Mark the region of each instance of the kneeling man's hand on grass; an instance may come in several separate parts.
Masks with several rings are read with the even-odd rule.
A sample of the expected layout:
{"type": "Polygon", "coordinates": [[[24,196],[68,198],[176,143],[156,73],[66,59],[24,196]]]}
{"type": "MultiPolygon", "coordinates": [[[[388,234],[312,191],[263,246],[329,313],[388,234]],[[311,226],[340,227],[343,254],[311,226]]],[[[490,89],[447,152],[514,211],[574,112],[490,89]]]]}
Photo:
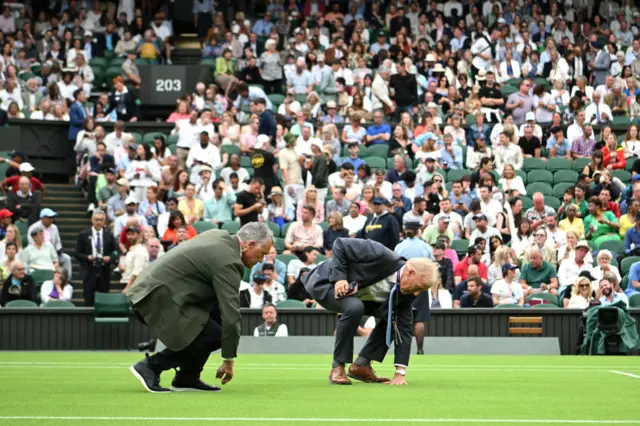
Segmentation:
{"type": "Polygon", "coordinates": [[[231,381],[234,375],[234,361],[230,360],[225,360],[217,371],[216,378],[221,379],[221,382],[223,385],[231,381]]]}

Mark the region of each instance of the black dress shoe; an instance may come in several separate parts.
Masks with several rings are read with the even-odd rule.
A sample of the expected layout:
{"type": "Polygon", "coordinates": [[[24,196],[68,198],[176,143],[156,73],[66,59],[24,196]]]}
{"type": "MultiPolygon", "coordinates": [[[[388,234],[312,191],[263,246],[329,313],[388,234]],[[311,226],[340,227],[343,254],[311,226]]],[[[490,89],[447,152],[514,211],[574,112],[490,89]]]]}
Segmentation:
{"type": "Polygon", "coordinates": [[[211,386],[203,382],[197,377],[192,377],[182,376],[178,373],[174,378],[171,385],[171,390],[179,392],[187,392],[191,391],[196,392],[196,391],[203,392],[219,392],[222,390],[220,388],[215,386],[211,386]]]}
{"type": "Polygon", "coordinates": [[[161,387],[160,384],[160,375],[154,372],[149,365],[147,359],[141,361],[130,367],[131,372],[142,384],[147,391],[151,393],[170,393],[170,389],[161,387]]]}

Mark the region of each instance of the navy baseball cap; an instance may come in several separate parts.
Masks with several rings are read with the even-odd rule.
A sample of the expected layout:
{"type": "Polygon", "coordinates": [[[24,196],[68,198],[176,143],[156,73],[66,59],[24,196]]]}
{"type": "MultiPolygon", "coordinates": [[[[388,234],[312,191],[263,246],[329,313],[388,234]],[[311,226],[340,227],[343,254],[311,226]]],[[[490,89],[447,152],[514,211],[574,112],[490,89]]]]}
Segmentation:
{"type": "Polygon", "coordinates": [[[372,201],[372,204],[385,205],[387,204],[387,200],[383,197],[377,196],[379,197],[375,197],[372,201]]]}
{"type": "Polygon", "coordinates": [[[517,270],[518,268],[518,266],[510,263],[505,263],[502,267],[502,269],[503,273],[504,273],[510,270],[517,270]]]}

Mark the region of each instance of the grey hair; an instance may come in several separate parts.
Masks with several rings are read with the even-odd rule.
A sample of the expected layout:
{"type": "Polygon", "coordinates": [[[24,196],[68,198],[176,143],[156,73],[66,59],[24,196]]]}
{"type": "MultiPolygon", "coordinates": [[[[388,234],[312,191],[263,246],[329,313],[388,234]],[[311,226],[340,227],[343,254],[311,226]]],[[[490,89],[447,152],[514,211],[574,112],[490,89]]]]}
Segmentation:
{"type": "Polygon", "coordinates": [[[10,271],[13,271],[16,267],[20,266],[24,266],[24,264],[22,261],[18,260],[14,260],[10,265],[10,271]]]}
{"type": "Polygon", "coordinates": [[[273,233],[266,224],[258,222],[250,222],[241,227],[237,233],[237,237],[243,242],[255,241],[259,245],[261,246],[273,241],[274,239],[274,235],[273,233]]]}
{"type": "Polygon", "coordinates": [[[69,275],[67,271],[64,268],[60,267],[59,267],[54,270],[54,273],[56,273],[60,274],[62,283],[63,286],[69,283],[69,275]]]}
{"type": "Polygon", "coordinates": [[[106,216],[106,212],[105,214],[104,210],[98,208],[98,209],[93,210],[92,217],[92,218],[98,215],[102,215],[106,216]]]}
{"type": "Polygon", "coordinates": [[[528,252],[527,253],[529,257],[529,258],[534,254],[540,254],[541,257],[543,254],[541,249],[536,246],[533,247],[529,248],[528,252]]]}

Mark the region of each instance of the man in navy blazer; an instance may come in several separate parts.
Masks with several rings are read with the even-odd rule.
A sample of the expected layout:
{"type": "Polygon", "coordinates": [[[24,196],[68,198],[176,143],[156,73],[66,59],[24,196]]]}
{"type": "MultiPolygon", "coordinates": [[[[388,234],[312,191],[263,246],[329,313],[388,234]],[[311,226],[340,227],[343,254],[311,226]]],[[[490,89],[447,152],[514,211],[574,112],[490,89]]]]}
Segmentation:
{"type": "Polygon", "coordinates": [[[88,116],[88,112],[85,106],[87,95],[82,89],[79,89],[74,92],[74,103],[70,105],[69,114],[69,120],[70,124],[68,133],[69,145],[67,155],[68,160],[69,158],[69,171],[70,183],[72,183],[71,179],[75,176],[76,170],[76,156],[74,150],[76,139],[79,132],[83,130],[85,121],[88,116]]]}
{"type": "Polygon", "coordinates": [[[351,385],[349,378],[371,383],[388,383],[400,385],[406,384],[405,378],[406,370],[409,361],[413,330],[412,306],[415,297],[439,281],[438,265],[427,259],[419,258],[405,260],[378,242],[359,239],[337,238],[332,247],[333,257],[319,265],[305,277],[304,287],[317,303],[330,311],[341,314],[337,326],[332,368],[329,378],[330,384],[351,385]],[[366,314],[378,318],[378,322],[354,363],[353,361],[354,339],[361,317],[366,314]],[[371,367],[371,361],[382,362],[388,350],[390,334],[394,336],[396,373],[391,380],[377,376],[371,367]],[[391,318],[392,333],[387,335],[389,318],[391,318]],[[344,368],[347,363],[351,364],[347,373],[344,368]],[[350,288],[350,283],[356,283],[355,288],[350,288]]]}

